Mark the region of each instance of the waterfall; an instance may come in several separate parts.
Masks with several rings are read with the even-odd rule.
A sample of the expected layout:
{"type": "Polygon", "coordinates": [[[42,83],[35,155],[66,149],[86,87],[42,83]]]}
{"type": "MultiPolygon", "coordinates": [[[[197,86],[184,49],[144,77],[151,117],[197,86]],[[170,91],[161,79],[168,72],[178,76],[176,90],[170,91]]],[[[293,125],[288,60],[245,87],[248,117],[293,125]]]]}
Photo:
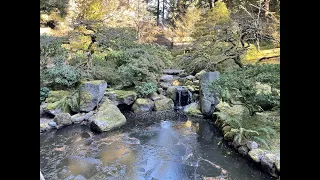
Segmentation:
{"type": "Polygon", "coordinates": [[[192,94],[188,89],[184,87],[179,86],[175,89],[177,90],[176,94],[175,105],[175,109],[178,110],[182,110],[184,107],[185,106],[191,103],[192,101],[192,94]]]}

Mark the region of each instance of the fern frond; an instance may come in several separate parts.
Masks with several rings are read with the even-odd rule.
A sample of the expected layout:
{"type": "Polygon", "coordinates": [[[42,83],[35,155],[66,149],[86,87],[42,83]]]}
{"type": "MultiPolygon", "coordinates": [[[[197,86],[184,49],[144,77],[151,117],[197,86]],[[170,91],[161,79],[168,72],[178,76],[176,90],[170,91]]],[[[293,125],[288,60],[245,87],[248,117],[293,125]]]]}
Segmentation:
{"type": "Polygon", "coordinates": [[[230,125],[230,126],[234,128],[239,129],[243,126],[242,125],[239,119],[235,118],[229,116],[225,121],[226,123],[230,125]]]}
{"type": "Polygon", "coordinates": [[[248,136],[255,136],[253,135],[259,136],[259,135],[258,131],[253,130],[249,129],[245,129],[245,134],[248,136]]]}
{"type": "Polygon", "coordinates": [[[267,149],[271,149],[270,148],[268,144],[266,139],[260,136],[256,136],[252,137],[252,139],[260,144],[261,144],[267,148],[267,149]]]}

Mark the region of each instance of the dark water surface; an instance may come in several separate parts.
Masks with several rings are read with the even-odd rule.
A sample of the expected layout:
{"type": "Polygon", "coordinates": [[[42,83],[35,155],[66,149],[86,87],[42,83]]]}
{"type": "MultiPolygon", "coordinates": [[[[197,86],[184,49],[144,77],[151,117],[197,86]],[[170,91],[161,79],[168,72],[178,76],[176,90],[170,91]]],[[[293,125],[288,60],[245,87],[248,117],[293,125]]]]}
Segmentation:
{"type": "Polygon", "coordinates": [[[250,163],[247,159],[243,158],[222,142],[222,137],[209,121],[201,120],[186,120],[182,121],[178,119],[157,120],[152,123],[145,123],[139,120],[131,121],[128,118],[128,123],[120,129],[110,132],[99,134],[92,133],[88,127],[83,125],[73,125],[57,130],[52,130],[45,133],[40,136],[40,166],[46,180],[63,179],[118,180],[126,179],[129,180],[154,180],[158,179],[183,180],[189,180],[200,179],[204,177],[221,177],[232,180],[266,180],[273,179],[267,174],[263,172],[250,163]]]}

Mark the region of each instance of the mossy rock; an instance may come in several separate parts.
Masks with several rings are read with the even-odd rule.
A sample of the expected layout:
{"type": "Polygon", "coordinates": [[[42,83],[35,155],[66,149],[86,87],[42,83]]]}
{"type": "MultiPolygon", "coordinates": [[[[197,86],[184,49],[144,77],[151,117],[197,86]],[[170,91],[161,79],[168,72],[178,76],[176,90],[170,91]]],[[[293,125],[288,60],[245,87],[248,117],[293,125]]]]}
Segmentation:
{"type": "Polygon", "coordinates": [[[99,132],[105,131],[109,131],[116,128],[121,126],[125,124],[126,123],[126,119],[125,117],[120,111],[117,106],[114,105],[110,100],[106,98],[104,102],[102,104],[98,109],[97,113],[92,117],[91,116],[92,121],[91,124],[91,128],[99,132]]]}
{"type": "Polygon", "coordinates": [[[122,104],[131,105],[137,98],[137,93],[133,90],[129,89],[131,90],[107,90],[106,93],[107,97],[117,105],[122,104]]]}
{"type": "Polygon", "coordinates": [[[190,92],[194,92],[195,90],[194,86],[190,85],[188,85],[187,88],[190,92]]]}
{"type": "Polygon", "coordinates": [[[73,94],[74,95],[68,97],[66,101],[66,102],[69,106],[72,111],[75,112],[80,112],[80,108],[79,101],[80,101],[79,97],[79,93],[77,93],[73,94]]]}
{"type": "Polygon", "coordinates": [[[63,113],[56,115],[54,118],[54,123],[55,121],[57,125],[70,125],[72,124],[71,115],[68,113],[63,113]]]}
{"type": "Polygon", "coordinates": [[[260,163],[261,159],[265,153],[265,151],[261,149],[254,149],[250,151],[249,152],[248,154],[250,158],[255,162],[260,163]]]}
{"type": "Polygon", "coordinates": [[[71,92],[69,91],[60,90],[54,91],[50,90],[52,91],[49,91],[48,97],[46,98],[45,102],[49,103],[53,103],[58,101],[67,96],[71,94],[71,92]]]}
{"type": "Polygon", "coordinates": [[[174,103],[172,99],[168,98],[165,98],[155,101],[155,105],[154,109],[157,111],[173,110],[174,106],[174,103]]]}
{"type": "Polygon", "coordinates": [[[202,115],[200,109],[199,104],[195,102],[190,104],[186,106],[185,105],[184,111],[186,114],[191,115],[197,116],[202,115]]]}
{"type": "Polygon", "coordinates": [[[222,129],[222,131],[224,135],[229,132],[231,131],[231,127],[229,126],[224,126],[222,129]]]}
{"type": "Polygon", "coordinates": [[[234,139],[235,133],[230,130],[231,131],[227,132],[224,136],[224,139],[228,141],[232,141],[234,139]]]}
{"type": "Polygon", "coordinates": [[[52,114],[55,115],[61,112],[68,113],[72,112],[71,111],[71,110],[69,106],[66,101],[67,99],[67,97],[65,97],[61,99],[60,100],[53,103],[47,103],[46,107],[44,108],[47,110],[52,114]]]}
{"type": "Polygon", "coordinates": [[[193,84],[194,83],[190,80],[187,80],[185,83],[186,86],[190,85],[191,87],[193,84]]]}
{"type": "Polygon", "coordinates": [[[201,70],[201,71],[195,74],[195,77],[198,81],[202,75],[206,73],[206,71],[205,70],[201,70]]]}
{"type": "Polygon", "coordinates": [[[155,105],[154,101],[151,100],[146,98],[138,98],[135,102],[132,107],[133,112],[135,113],[148,112],[152,111],[153,107],[154,109],[154,103],[155,105]]]}
{"type": "Polygon", "coordinates": [[[79,110],[81,111],[88,112],[93,110],[98,104],[104,96],[104,94],[106,91],[107,87],[107,83],[103,80],[94,80],[96,81],[91,81],[81,82],[79,86],[79,110]]]}

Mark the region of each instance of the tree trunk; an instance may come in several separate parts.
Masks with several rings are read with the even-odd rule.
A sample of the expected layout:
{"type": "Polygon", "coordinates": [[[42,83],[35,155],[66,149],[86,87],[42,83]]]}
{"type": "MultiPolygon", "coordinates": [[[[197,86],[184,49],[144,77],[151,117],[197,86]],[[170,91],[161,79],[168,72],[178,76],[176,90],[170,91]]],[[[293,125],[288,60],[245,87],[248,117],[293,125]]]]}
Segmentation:
{"type": "Polygon", "coordinates": [[[161,25],[160,24],[159,20],[160,12],[160,0],[157,0],[157,26],[161,25]]]}
{"type": "Polygon", "coordinates": [[[265,10],[265,15],[267,18],[269,11],[269,1],[271,0],[264,0],[265,2],[265,8],[266,12],[265,10]]]}
{"type": "Polygon", "coordinates": [[[213,1],[212,3],[213,0],[209,0],[209,8],[212,9],[213,5],[213,1]]]}
{"type": "Polygon", "coordinates": [[[165,14],[164,16],[165,10],[165,0],[162,0],[162,24],[164,24],[164,20],[165,14]]]}

